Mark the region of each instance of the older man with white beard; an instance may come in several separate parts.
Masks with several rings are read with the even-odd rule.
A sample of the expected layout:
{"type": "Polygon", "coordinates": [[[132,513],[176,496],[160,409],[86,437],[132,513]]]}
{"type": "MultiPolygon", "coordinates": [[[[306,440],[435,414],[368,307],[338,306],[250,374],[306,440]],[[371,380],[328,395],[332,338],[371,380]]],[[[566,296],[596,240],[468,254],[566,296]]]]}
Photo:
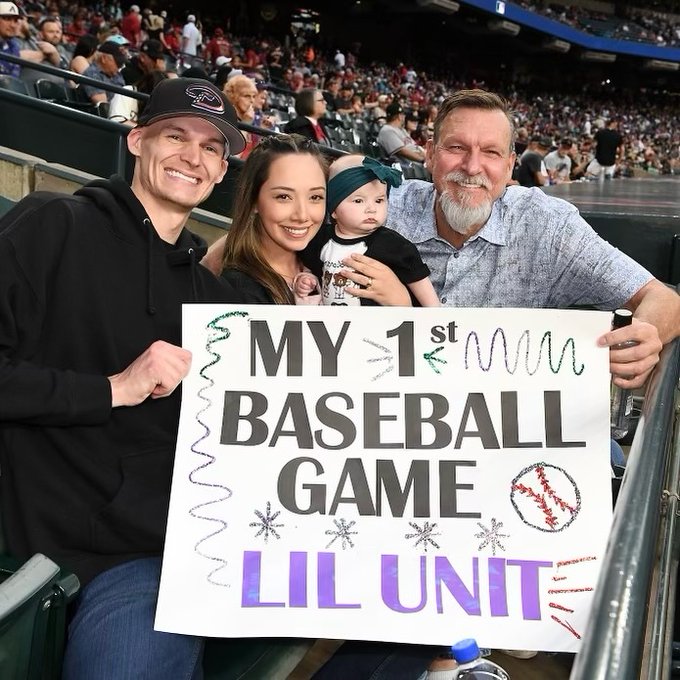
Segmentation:
{"type": "Polygon", "coordinates": [[[433,183],[409,179],[390,193],[387,224],[415,243],[431,272],[431,279],[442,303],[447,306],[564,308],[577,305],[587,305],[608,311],[624,306],[634,311],[634,325],[605,334],[599,341],[602,347],[633,341],[638,346],[610,350],[610,367],[616,383],[625,388],[640,387],[658,361],[661,346],[680,334],[680,296],[659,282],[644,268],[600,238],[585,221],[574,206],[534,188],[508,186],[514,164],[514,123],[506,101],[497,95],[479,90],[463,90],[450,95],[443,103],[434,124],[434,138],[428,142],[426,163],[432,174],[433,183]]]}

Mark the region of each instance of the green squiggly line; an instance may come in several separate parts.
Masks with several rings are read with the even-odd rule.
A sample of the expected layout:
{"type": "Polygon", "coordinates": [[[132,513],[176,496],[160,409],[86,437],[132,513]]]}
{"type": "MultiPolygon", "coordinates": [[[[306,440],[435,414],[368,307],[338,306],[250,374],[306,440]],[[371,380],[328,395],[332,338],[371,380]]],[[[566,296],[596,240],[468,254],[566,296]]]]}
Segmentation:
{"type": "Polygon", "coordinates": [[[203,434],[191,445],[190,449],[193,453],[208,459],[192,470],[189,475],[189,481],[193,484],[200,486],[219,490],[221,492],[218,498],[191,507],[188,512],[192,517],[218,524],[216,529],[198,540],[194,545],[194,551],[203,558],[215,562],[219,565],[208,574],[207,580],[215,585],[224,586],[229,585],[214,579],[215,575],[226,566],[227,561],[221,558],[203,551],[200,545],[227,529],[227,523],[223,520],[198,511],[229,499],[233,495],[230,488],[222,484],[205,482],[197,479],[197,474],[212,465],[216,460],[215,456],[201,449],[199,445],[209,437],[211,433],[210,427],[201,417],[212,405],[212,399],[205,393],[214,386],[215,382],[208,373],[209,369],[218,364],[223,357],[214,349],[214,345],[229,338],[231,333],[228,327],[219,325],[226,319],[234,316],[247,317],[248,313],[237,311],[231,311],[212,319],[205,328],[213,332],[207,339],[205,349],[213,358],[199,370],[199,375],[209,383],[198,390],[197,395],[205,404],[198,411],[195,416],[195,420],[203,428],[203,434]]]}

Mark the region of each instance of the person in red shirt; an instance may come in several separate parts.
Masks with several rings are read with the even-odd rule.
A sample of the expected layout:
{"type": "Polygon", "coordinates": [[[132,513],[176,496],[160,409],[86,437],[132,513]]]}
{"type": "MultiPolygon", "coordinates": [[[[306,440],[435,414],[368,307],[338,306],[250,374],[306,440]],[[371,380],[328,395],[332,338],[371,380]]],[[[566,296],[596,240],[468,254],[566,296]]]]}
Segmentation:
{"type": "Polygon", "coordinates": [[[140,43],[141,33],[141,17],[139,5],[132,5],[121,21],[121,31],[123,35],[130,43],[134,47],[138,47],[140,43]]]}
{"type": "Polygon", "coordinates": [[[225,38],[223,29],[219,27],[215,29],[212,37],[205,46],[204,55],[204,59],[210,64],[215,65],[217,58],[221,56],[229,58],[232,58],[232,44],[225,38]]]}

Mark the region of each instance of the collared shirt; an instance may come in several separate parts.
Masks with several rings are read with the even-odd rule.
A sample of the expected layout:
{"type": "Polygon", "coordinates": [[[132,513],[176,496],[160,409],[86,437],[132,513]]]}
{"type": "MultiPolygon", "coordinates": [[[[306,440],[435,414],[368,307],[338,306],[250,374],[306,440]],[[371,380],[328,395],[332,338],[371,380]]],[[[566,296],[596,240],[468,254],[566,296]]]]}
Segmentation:
{"type": "Polygon", "coordinates": [[[570,203],[547,195],[538,188],[509,187],[494,204],[490,218],[482,228],[457,249],[438,235],[434,214],[435,191],[433,184],[419,180],[406,180],[400,187],[390,192],[387,224],[416,244],[424,261],[430,268],[432,282],[443,305],[464,307],[488,307],[565,308],[573,306],[592,306],[606,311],[619,308],[653,277],[647,270],[599,237],[570,203]]]}
{"type": "MultiPolygon", "coordinates": [[[[14,38],[11,38],[7,40],[0,39],[0,54],[4,53],[19,57],[20,55],[20,49],[18,41],[14,38]]],[[[0,58],[0,74],[13,76],[14,77],[20,77],[21,67],[19,64],[11,63],[8,61],[2,61],[0,58]]]]}
{"type": "MultiPolygon", "coordinates": [[[[83,73],[82,75],[102,82],[121,87],[125,87],[125,82],[121,74],[118,71],[114,76],[110,76],[104,73],[96,63],[92,63],[83,73]]],[[[107,90],[99,89],[93,86],[87,85],[83,85],[84,91],[90,99],[95,94],[105,93],[109,102],[115,93],[107,90]]]]}

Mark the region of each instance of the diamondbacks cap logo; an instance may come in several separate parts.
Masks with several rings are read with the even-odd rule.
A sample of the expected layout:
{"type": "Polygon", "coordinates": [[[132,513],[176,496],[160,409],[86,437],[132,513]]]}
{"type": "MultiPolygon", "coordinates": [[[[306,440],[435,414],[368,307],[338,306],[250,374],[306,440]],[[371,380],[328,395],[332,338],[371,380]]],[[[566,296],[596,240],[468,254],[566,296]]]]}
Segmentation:
{"type": "Polygon", "coordinates": [[[223,102],[219,96],[212,90],[208,87],[200,85],[193,85],[186,88],[186,95],[192,100],[191,106],[200,110],[213,114],[221,115],[225,113],[223,102]]]}

